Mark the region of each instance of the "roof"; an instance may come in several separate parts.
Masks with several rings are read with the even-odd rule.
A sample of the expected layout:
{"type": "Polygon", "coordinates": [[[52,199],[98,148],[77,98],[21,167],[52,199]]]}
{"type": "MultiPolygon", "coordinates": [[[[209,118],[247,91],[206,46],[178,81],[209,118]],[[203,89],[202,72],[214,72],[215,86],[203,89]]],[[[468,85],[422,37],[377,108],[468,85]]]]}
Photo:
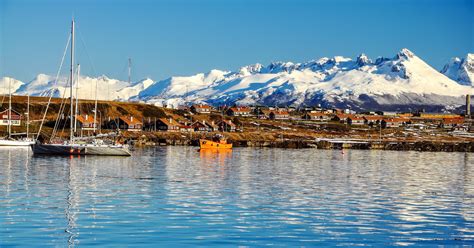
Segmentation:
{"type": "Polygon", "coordinates": [[[235,112],[251,112],[251,109],[248,107],[233,107],[229,109],[232,111],[235,112]]]}
{"type": "Polygon", "coordinates": [[[142,124],[142,122],[138,120],[137,119],[137,118],[130,116],[132,117],[126,117],[122,116],[119,118],[127,124],[127,125],[131,125],[142,124]]]}
{"type": "Polygon", "coordinates": [[[347,117],[354,121],[355,120],[364,120],[364,118],[363,117],[355,116],[351,116],[347,117]]]}
{"type": "Polygon", "coordinates": [[[273,111],[269,111],[272,112],[276,115],[289,115],[289,112],[285,110],[277,110],[273,111]]]}
{"type": "Polygon", "coordinates": [[[314,113],[310,112],[305,114],[308,114],[306,115],[313,116],[330,116],[328,114],[319,112],[314,113]]]}
{"type": "Polygon", "coordinates": [[[228,120],[221,120],[221,122],[219,124],[222,122],[226,124],[227,125],[232,126],[230,127],[235,127],[236,126],[232,121],[228,120]]]}
{"type": "Polygon", "coordinates": [[[393,123],[398,122],[406,122],[410,120],[407,118],[389,118],[384,120],[386,121],[384,122],[395,122],[393,123]]]}
{"type": "Polygon", "coordinates": [[[462,124],[464,123],[464,119],[462,118],[444,118],[443,121],[444,124],[462,124]]]}
{"type": "MultiPolygon", "coordinates": [[[[11,109],[11,114],[12,116],[15,115],[21,116],[21,114],[13,109],[11,109]]],[[[8,110],[10,109],[6,109],[2,111],[1,110],[0,115],[4,115],[4,114],[8,115],[8,110]]]]}
{"type": "Polygon", "coordinates": [[[355,117],[353,115],[349,114],[337,114],[336,116],[341,119],[346,118],[355,117]]]}
{"type": "Polygon", "coordinates": [[[196,104],[191,107],[198,108],[207,109],[211,109],[211,106],[202,104],[196,104]]]}
{"type": "MultiPolygon", "coordinates": [[[[159,118],[159,120],[167,126],[178,126],[179,122],[178,124],[175,120],[172,124],[170,121],[170,118],[159,118]]],[[[172,118],[171,120],[173,121],[172,118]]]]}
{"type": "MultiPolygon", "coordinates": [[[[77,117],[76,115],[76,120],[82,123],[94,123],[94,117],[90,115],[78,115],[77,117]]],[[[95,122],[97,123],[98,121],[96,120],[95,122]]]]}
{"type": "Polygon", "coordinates": [[[371,115],[367,116],[362,117],[367,120],[383,120],[384,118],[383,116],[371,115]]]}

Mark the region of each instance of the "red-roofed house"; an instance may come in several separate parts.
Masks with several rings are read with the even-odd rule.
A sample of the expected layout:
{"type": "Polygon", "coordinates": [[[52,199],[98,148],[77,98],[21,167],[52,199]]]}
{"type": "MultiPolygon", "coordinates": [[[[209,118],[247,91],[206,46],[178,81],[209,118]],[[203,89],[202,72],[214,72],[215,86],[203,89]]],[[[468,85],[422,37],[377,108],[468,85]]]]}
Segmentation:
{"type": "Polygon", "coordinates": [[[409,122],[410,120],[411,119],[403,118],[387,118],[389,119],[385,119],[381,121],[382,128],[389,128],[400,127],[409,122]]]}
{"type": "Polygon", "coordinates": [[[136,118],[132,116],[129,117],[121,116],[118,121],[119,127],[120,129],[130,131],[141,131],[143,126],[143,123],[136,118]]]}
{"type": "Polygon", "coordinates": [[[325,121],[329,121],[331,118],[328,114],[319,112],[310,112],[308,113],[304,113],[306,114],[302,116],[303,119],[308,120],[325,121]]]}
{"type": "MultiPolygon", "coordinates": [[[[20,126],[22,117],[21,114],[20,114],[14,110],[12,110],[10,115],[10,125],[15,126],[20,126]]],[[[1,112],[0,113],[0,125],[8,125],[9,123],[9,113],[8,109],[1,112]]]]}
{"type": "Polygon", "coordinates": [[[216,124],[219,126],[219,131],[234,132],[235,132],[236,128],[236,125],[230,120],[222,120],[216,124]]]}
{"type": "Polygon", "coordinates": [[[94,123],[94,119],[93,115],[89,115],[85,114],[87,115],[82,115],[76,116],[76,120],[79,128],[83,130],[92,130],[95,128],[93,127],[98,127],[98,123],[97,119],[94,123]]]}
{"type": "Polygon", "coordinates": [[[446,129],[451,129],[456,127],[457,126],[462,126],[464,123],[464,118],[444,118],[442,122],[441,123],[442,127],[446,129]]]}
{"type": "Polygon", "coordinates": [[[347,124],[352,125],[364,125],[365,123],[365,119],[363,117],[355,116],[351,116],[347,118],[347,124]]]}
{"type": "Polygon", "coordinates": [[[166,131],[175,132],[180,130],[180,124],[171,118],[159,118],[156,122],[157,129],[161,131],[166,131]]]}
{"type": "Polygon", "coordinates": [[[228,109],[226,113],[230,116],[250,116],[251,110],[249,107],[232,107],[228,109]]]}
{"type": "Polygon", "coordinates": [[[211,112],[212,108],[211,106],[202,104],[196,104],[191,106],[191,111],[195,113],[205,114],[209,114],[211,112]]]}

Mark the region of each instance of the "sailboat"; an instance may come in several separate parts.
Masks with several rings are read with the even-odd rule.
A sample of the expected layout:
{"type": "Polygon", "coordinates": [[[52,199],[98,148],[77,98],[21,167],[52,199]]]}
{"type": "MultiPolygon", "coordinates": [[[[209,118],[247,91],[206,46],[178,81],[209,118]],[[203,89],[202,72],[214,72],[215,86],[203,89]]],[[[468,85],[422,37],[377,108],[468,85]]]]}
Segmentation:
{"type": "Polygon", "coordinates": [[[26,138],[16,139],[12,138],[12,106],[11,101],[12,97],[11,90],[11,78],[9,78],[9,107],[7,111],[7,122],[8,136],[5,138],[0,138],[0,146],[29,146],[34,143],[33,139],[29,139],[29,97],[28,95],[27,116],[27,125],[26,138]]]}
{"type": "MultiPolygon", "coordinates": [[[[131,156],[129,146],[124,144],[107,143],[103,140],[97,138],[97,136],[90,138],[91,142],[77,142],[80,140],[84,140],[84,138],[76,138],[74,134],[75,121],[77,117],[74,113],[74,97],[73,92],[74,72],[74,41],[75,23],[72,19],[71,33],[70,76],[70,112],[69,116],[70,124],[70,131],[69,140],[62,143],[41,143],[37,140],[31,147],[34,155],[91,155],[126,156],[131,156]]],[[[97,124],[96,119],[96,115],[94,115],[94,134],[97,124]]],[[[96,93],[95,106],[95,112],[97,112],[97,95],[96,93]]],[[[43,120],[44,123],[45,116],[43,120]]]]}

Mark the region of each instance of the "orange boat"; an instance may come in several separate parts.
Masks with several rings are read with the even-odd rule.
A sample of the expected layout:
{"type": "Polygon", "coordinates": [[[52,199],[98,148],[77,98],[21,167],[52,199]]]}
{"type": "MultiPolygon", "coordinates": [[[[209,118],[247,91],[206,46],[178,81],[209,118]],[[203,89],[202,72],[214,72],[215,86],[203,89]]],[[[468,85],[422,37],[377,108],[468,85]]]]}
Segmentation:
{"type": "Polygon", "coordinates": [[[200,139],[200,149],[232,149],[232,144],[227,143],[227,141],[222,139],[217,141],[208,140],[204,139],[200,139]]]}

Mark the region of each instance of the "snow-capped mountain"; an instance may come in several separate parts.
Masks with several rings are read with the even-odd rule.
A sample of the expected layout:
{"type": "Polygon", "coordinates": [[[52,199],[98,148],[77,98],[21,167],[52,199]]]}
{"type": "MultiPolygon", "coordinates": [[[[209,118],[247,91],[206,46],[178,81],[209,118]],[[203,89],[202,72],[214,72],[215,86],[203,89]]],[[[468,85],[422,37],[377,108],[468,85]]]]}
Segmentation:
{"type": "MultiPolygon", "coordinates": [[[[77,96],[81,99],[95,99],[96,91],[98,100],[127,100],[131,97],[136,96],[141,91],[147,88],[153,81],[150,79],[145,79],[138,82],[129,84],[126,82],[102,76],[95,78],[85,76],[81,76],[79,82],[77,96]]],[[[33,96],[48,96],[52,95],[55,97],[69,97],[68,77],[59,77],[56,83],[56,77],[43,74],[40,74],[28,83],[23,84],[17,89],[16,94],[24,95],[29,94],[33,96]]],[[[74,91],[76,90],[76,86],[74,86],[74,91]]]]}
{"type": "Polygon", "coordinates": [[[0,94],[7,94],[16,92],[24,83],[20,81],[10,77],[2,77],[4,78],[0,78],[0,94]]]}
{"type": "Polygon", "coordinates": [[[451,59],[449,63],[445,65],[441,72],[448,77],[458,82],[463,85],[470,85],[474,86],[474,54],[469,53],[465,58],[460,58],[456,57],[451,59]]]}
{"type": "MultiPolygon", "coordinates": [[[[403,49],[391,58],[379,57],[373,61],[363,54],[354,59],[338,56],[331,58],[323,58],[303,63],[277,62],[265,66],[258,64],[245,66],[234,72],[230,71],[215,70],[190,76],[171,77],[167,79],[155,82],[148,78],[132,84],[102,76],[97,78],[81,77],[79,85],[79,98],[93,99],[95,95],[95,84],[98,88],[98,99],[116,99],[146,102],[159,105],[177,106],[184,103],[206,102],[213,105],[226,104],[248,105],[311,106],[319,104],[326,107],[351,108],[357,110],[365,109],[402,110],[424,108],[430,110],[452,109],[463,105],[466,93],[474,94],[472,86],[473,59],[471,53],[464,59],[453,59],[440,73],[407,49],[403,49]]],[[[51,76],[41,74],[29,83],[16,82],[16,94],[47,95],[52,94],[57,97],[62,96],[69,97],[69,92],[66,87],[67,78],[60,78],[56,84],[51,76]]]]}
{"type": "Polygon", "coordinates": [[[464,95],[473,90],[469,87],[462,85],[450,79],[437,71],[407,49],[402,49],[395,57],[391,58],[380,57],[373,61],[363,54],[354,59],[337,56],[333,58],[322,58],[318,60],[301,63],[282,62],[272,63],[265,67],[260,64],[242,67],[236,72],[212,71],[206,74],[200,74],[188,77],[173,77],[155,83],[137,96],[142,100],[176,106],[185,102],[207,102],[213,104],[227,104],[250,105],[258,104],[271,105],[312,106],[316,104],[345,108],[362,109],[389,109],[393,110],[422,107],[436,106],[440,108],[452,108],[464,104],[464,95]],[[186,95],[185,86],[189,90],[186,95]]]}

